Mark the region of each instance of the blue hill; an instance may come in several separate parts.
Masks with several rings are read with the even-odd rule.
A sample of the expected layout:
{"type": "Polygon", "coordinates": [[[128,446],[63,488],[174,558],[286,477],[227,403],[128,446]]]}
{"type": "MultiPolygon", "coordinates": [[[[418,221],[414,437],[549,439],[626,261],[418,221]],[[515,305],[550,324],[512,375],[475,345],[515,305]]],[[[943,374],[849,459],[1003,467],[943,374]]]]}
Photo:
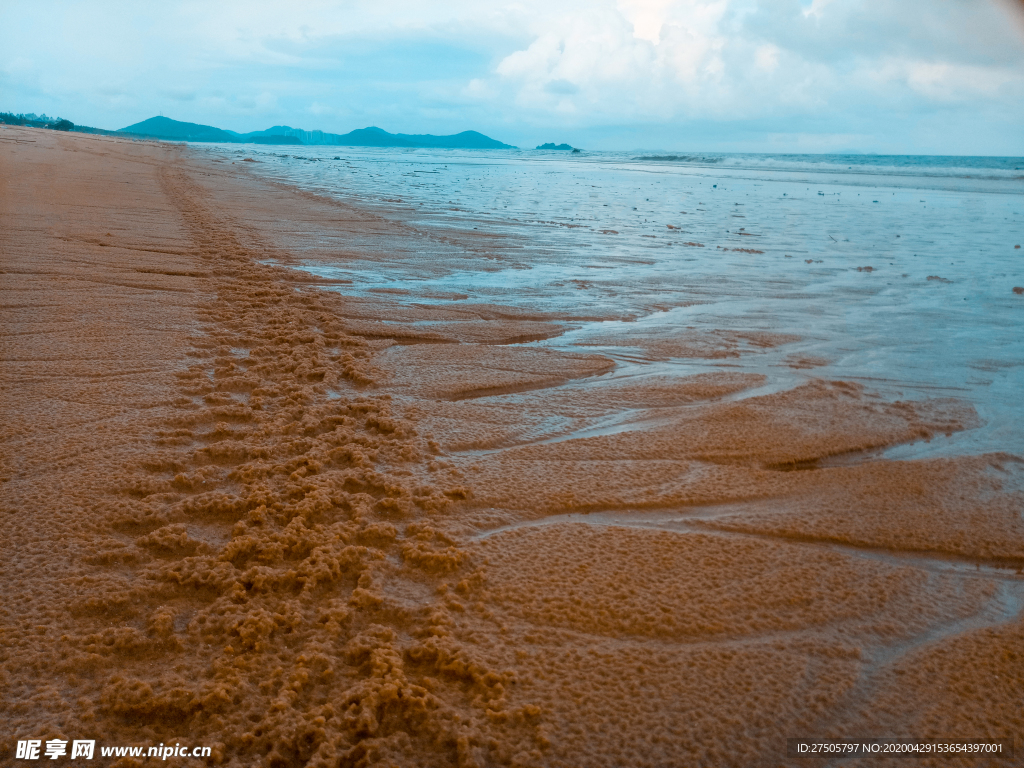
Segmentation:
{"type": "Polygon", "coordinates": [[[263,130],[241,134],[204,125],[177,121],[164,117],[155,117],[121,129],[117,132],[155,138],[202,142],[327,145],[348,146],[420,148],[508,149],[513,147],[474,131],[466,131],[449,136],[393,134],[376,127],[353,130],[346,134],[334,134],[321,131],[307,131],[282,125],[263,130]]]}
{"type": "Polygon", "coordinates": [[[237,141],[236,134],[213,127],[204,125],[177,121],[164,117],[154,117],[119,130],[118,132],[150,137],[190,141],[213,142],[230,142],[237,141]]]}

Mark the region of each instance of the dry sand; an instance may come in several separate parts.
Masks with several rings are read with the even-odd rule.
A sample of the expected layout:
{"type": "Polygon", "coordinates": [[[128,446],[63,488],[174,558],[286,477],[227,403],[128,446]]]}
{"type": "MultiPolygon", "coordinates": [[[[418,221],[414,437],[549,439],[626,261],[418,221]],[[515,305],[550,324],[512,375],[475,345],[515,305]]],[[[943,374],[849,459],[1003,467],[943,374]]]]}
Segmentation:
{"type": "MultiPolygon", "coordinates": [[[[819,762],[785,760],[787,736],[1015,738],[1024,749],[1024,674],[1022,462],[1004,455],[898,462],[872,459],[871,450],[973,426],[978,418],[965,402],[889,403],[850,383],[817,381],[786,391],[757,394],[764,377],[730,373],[589,385],[614,362],[584,347],[574,354],[507,344],[559,335],[575,318],[468,303],[456,294],[449,305],[416,305],[400,294],[360,300],[289,266],[301,257],[385,270],[392,259],[472,258],[478,244],[261,180],[244,165],[213,162],[180,147],[6,127],[0,131],[0,265],[3,553],[0,562],[0,764],[11,764],[17,738],[97,739],[101,744],[187,743],[213,746],[212,764],[236,766],[770,766],[819,762]],[[538,438],[541,422],[574,427],[626,407],[659,414],[646,428],[553,441],[538,438]]],[[[645,341],[655,355],[725,358],[787,340],[723,332],[645,341]]],[[[918,766],[977,763],[920,760],[918,766]]]]}

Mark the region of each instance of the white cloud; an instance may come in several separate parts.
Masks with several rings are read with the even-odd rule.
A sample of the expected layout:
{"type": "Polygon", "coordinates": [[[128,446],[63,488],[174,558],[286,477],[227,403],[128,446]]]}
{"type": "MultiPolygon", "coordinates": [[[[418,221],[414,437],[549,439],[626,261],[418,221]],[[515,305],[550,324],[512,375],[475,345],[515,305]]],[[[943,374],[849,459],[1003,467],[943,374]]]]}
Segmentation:
{"type": "Polygon", "coordinates": [[[355,128],[340,121],[389,119],[391,129],[436,132],[474,127],[526,144],[539,132],[572,132],[577,137],[615,135],[629,146],[643,145],[645,136],[674,136],[686,125],[718,124],[721,135],[760,135],[769,143],[786,134],[806,146],[808,137],[894,136],[894,115],[941,115],[962,125],[985,122],[987,137],[997,128],[1024,153],[1024,14],[1017,0],[708,0],[520,0],[421,2],[410,0],[310,0],[283,8],[278,0],[188,0],[149,4],[123,0],[89,3],[42,1],[14,4],[0,27],[0,70],[7,98],[27,100],[4,107],[27,111],[83,111],[75,121],[120,126],[162,111],[182,110],[181,118],[246,130],[265,126],[239,122],[255,118],[295,122],[302,113],[328,131],[355,128]]]}
{"type": "Polygon", "coordinates": [[[809,6],[808,6],[802,10],[804,17],[815,17],[819,18],[823,16],[826,8],[836,1],[834,0],[812,0],[809,6]]]}
{"type": "MultiPolygon", "coordinates": [[[[842,110],[852,102],[901,99],[942,104],[973,99],[999,99],[1024,82],[1024,49],[996,28],[1000,14],[988,14],[988,28],[973,20],[974,32],[989,39],[965,41],[961,14],[950,13],[950,23],[928,17],[926,2],[905,2],[900,12],[872,13],[865,0],[815,0],[804,9],[795,2],[739,2],[688,0],[624,0],[615,8],[599,7],[583,15],[543,13],[536,22],[537,33],[530,45],[505,57],[496,68],[489,88],[541,123],[550,113],[584,115],[594,121],[690,119],[708,115],[724,121],[791,112],[797,118],[827,107],[842,110]],[[988,62],[978,60],[978,44],[991,46],[1003,49],[988,62]],[[856,42],[870,36],[873,49],[861,50],[856,42]],[[903,55],[884,53],[886,46],[903,55]]],[[[964,3],[948,0],[941,4],[962,11],[964,3]]]]}
{"type": "Polygon", "coordinates": [[[762,70],[768,72],[774,71],[778,66],[781,51],[776,45],[770,44],[764,44],[757,48],[755,54],[755,59],[757,67],[762,70]]]}
{"type": "Polygon", "coordinates": [[[929,99],[941,102],[965,101],[975,97],[996,97],[1003,88],[1013,83],[1018,74],[1001,68],[973,66],[944,62],[911,61],[904,64],[906,82],[914,90],[929,99]]]}

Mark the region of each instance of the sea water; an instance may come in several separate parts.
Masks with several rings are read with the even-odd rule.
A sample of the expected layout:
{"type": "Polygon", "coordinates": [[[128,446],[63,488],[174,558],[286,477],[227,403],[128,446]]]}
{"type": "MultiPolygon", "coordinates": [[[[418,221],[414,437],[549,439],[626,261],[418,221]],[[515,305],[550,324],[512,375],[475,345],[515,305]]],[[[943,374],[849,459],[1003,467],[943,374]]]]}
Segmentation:
{"type": "Polygon", "coordinates": [[[254,157],[256,173],[394,217],[423,233],[463,233],[446,248],[424,242],[423,256],[379,261],[352,259],[360,244],[346,246],[347,257],[336,264],[309,263],[311,272],[353,281],[342,291],[356,294],[385,290],[419,303],[449,301],[452,293],[474,300],[553,311],[579,318],[565,335],[532,344],[603,352],[619,361],[618,374],[670,368],[681,375],[723,367],[766,374],[775,387],[793,386],[809,378],[844,379],[890,399],[958,398],[972,403],[983,425],[953,436],[887,451],[892,458],[1001,451],[1024,455],[1024,301],[1013,289],[1024,284],[1024,208],[1024,158],[705,154],[379,149],[341,147],[251,147],[198,145],[225,158],[254,157]],[[723,329],[791,334],[800,340],[723,360],[655,360],[638,349],[599,346],[609,333],[680,333],[723,329]],[[793,361],[814,361],[809,369],[793,361]]]}

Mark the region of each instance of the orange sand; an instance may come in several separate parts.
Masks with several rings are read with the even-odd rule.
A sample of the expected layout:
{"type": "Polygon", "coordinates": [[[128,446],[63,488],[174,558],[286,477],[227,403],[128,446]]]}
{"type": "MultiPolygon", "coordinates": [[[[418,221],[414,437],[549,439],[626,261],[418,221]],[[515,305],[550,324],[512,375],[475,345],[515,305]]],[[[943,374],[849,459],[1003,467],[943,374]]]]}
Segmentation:
{"type": "MultiPolygon", "coordinates": [[[[514,345],[559,335],[582,318],[470,302],[454,293],[445,305],[419,305],[401,290],[355,300],[340,285],[288,268],[299,258],[377,270],[408,260],[515,259],[515,248],[491,237],[421,232],[410,223],[258,179],[249,165],[212,162],[181,147],[9,128],[0,131],[0,287],[3,347],[0,494],[5,534],[0,570],[0,764],[11,764],[17,738],[90,738],[105,744],[189,743],[214,746],[211,764],[234,766],[768,766],[818,763],[785,759],[787,736],[1007,737],[1024,737],[1024,525],[1021,460],[1003,455],[905,462],[873,460],[871,450],[971,427],[978,419],[969,404],[949,401],[887,403],[854,384],[820,381],[765,395],[765,377],[726,371],[683,378],[598,379],[615,365],[591,347],[570,353],[514,345]],[[624,429],[578,434],[597,418],[629,412],[624,429]]],[[[683,338],[601,338],[600,345],[638,347],[652,357],[739,357],[792,339],[723,331],[696,332],[683,338]]],[[[793,358],[798,369],[823,363],[793,358]]]]}

